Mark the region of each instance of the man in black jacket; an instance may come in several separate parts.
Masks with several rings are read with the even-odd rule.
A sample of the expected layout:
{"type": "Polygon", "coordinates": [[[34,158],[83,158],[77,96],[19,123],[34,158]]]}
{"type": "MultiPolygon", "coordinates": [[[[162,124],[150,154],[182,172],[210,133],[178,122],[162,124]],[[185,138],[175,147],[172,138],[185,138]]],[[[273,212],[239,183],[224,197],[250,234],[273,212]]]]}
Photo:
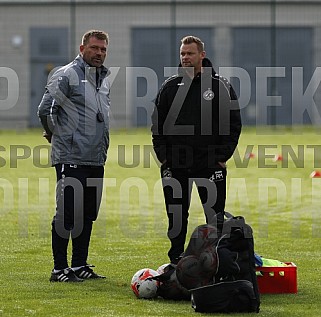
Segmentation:
{"type": "Polygon", "coordinates": [[[171,242],[171,247],[168,253],[171,263],[176,264],[184,250],[187,230],[190,201],[193,183],[195,183],[203,206],[207,224],[217,220],[219,226],[223,223],[226,195],[226,162],[232,155],[237,145],[242,125],[237,97],[232,87],[226,79],[216,74],[210,61],[205,57],[204,44],[200,39],[194,36],[186,36],[181,40],[179,73],[164,82],[156,98],[154,111],[152,117],[152,139],[155,152],[161,164],[161,173],[166,209],[169,222],[168,231],[168,236],[171,242]]]}

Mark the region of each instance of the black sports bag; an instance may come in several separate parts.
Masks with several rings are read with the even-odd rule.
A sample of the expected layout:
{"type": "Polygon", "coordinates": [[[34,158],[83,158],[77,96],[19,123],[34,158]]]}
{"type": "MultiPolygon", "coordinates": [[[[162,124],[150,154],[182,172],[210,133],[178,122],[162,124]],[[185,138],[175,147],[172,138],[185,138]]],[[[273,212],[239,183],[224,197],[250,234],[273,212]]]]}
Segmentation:
{"type": "Polygon", "coordinates": [[[207,286],[205,286],[191,290],[192,306],[196,312],[205,313],[226,313],[259,312],[258,302],[253,289],[253,284],[247,280],[236,280],[238,281],[222,282],[207,286]]]}

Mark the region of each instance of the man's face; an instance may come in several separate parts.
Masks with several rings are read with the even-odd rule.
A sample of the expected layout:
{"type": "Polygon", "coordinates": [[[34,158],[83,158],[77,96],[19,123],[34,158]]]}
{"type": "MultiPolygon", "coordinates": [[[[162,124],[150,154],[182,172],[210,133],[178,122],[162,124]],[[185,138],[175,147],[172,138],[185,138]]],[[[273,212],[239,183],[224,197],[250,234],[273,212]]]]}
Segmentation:
{"type": "Polygon", "coordinates": [[[190,44],[182,44],[180,48],[180,57],[181,65],[184,67],[193,67],[195,70],[200,71],[202,64],[202,60],[203,60],[205,56],[205,51],[199,52],[196,43],[192,43],[190,44]]]}
{"type": "Polygon", "coordinates": [[[107,54],[107,44],[105,40],[100,40],[95,37],[91,37],[90,36],[89,41],[86,45],[80,45],[80,51],[82,56],[86,63],[87,63],[91,66],[95,67],[99,67],[102,66],[107,54]]]}

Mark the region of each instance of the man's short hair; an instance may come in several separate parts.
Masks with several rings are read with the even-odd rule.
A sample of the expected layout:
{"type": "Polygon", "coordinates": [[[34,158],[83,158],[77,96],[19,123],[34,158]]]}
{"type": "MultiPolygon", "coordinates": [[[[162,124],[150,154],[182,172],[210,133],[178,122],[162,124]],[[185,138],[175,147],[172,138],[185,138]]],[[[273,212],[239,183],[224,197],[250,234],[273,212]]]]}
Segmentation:
{"type": "Polygon", "coordinates": [[[82,40],[82,45],[87,45],[91,37],[94,37],[100,40],[105,40],[108,46],[109,40],[109,36],[106,32],[98,30],[89,30],[83,35],[82,40]]]}
{"type": "Polygon", "coordinates": [[[181,39],[181,43],[185,45],[195,43],[197,46],[199,52],[203,52],[204,50],[204,44],[201,40],[201,39],[195,36],[189,35],[190,36],[186,36],[181,39]]]}

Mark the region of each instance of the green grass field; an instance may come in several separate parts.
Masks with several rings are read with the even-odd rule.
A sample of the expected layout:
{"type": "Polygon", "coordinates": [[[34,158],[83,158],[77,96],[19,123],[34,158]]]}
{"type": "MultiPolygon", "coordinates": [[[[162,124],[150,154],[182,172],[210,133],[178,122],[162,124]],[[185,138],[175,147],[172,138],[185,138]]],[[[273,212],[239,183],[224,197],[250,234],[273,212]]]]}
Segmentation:
{"type": "MultiPolygon", "coordinates": [[[[195,314],[189,302],[177,302],[160,299],[152,300],[137,300],[130,288],[130,280],[136,271],[145,267],[155,268],[168,262],[167,253],[169,245],[166,235],[167,224],[157,163],[152,155],[149,130],[116,131],[112,133],[105,178],[105,188],[100,214],[94,226],[89,261],[96,266],[96,271],[107,276],[107,280],[89,281],[80,284],[48,283],[52,266],[50,224],[54,212],[55,182],[54,168],[48,167],[48,147],[39,130],[0,132],[0,316],[191,316],[195,314]]],[[[309,178],[310,172],[321,168],[320,143],[320,132],[311,128],[260,130],[244,128],[237,153],[228,163],[228,193],[226,209],[236,215],[243,215],[254,230],[256,252],[268,258],[294,262],[298,268],[298,294],[262,295],[260,316],[294,317],[299,316],[315,317],[320,316],[321,285],[320,281],[321,239],[321,191],[320,178],[309,178]],[[273,154],[283,154],[283,161],[273,162],[273,154]],[[253,152],[255,157],[247,160],[245,152],[253,152]]],[[[204,223],[204,218],[198,198],[194,193],[191,203],[189,233],[198,225],[204,223]]]]}

